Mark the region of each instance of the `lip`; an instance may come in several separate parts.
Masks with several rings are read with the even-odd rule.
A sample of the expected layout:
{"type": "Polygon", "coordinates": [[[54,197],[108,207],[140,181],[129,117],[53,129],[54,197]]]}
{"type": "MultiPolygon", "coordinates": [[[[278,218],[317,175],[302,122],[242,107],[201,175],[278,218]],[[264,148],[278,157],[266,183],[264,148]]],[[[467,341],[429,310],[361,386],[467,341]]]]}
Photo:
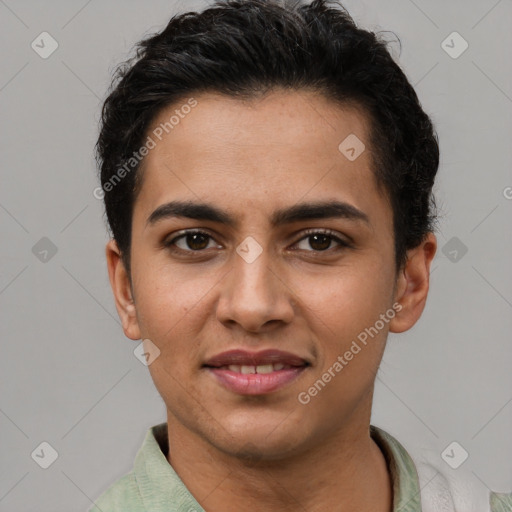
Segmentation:
{"type": "Polygon", "coordinates": [[[282,364],[296,367],[300,367],[309,365],[308,361],[292,353],[274,349],[269,349],[257,352],[252,352],[240,349],[236,349],[221,353],[212,357],[204,363],[204,366],[213,367],[217,367],[233,365],[246,365],[255,366],[267,364],[281,363],[282,364]]]}
{"type": "Polygon", "coordinates": [[[292,353],[273,349],[256,352],[251,352],[244,350],[233,350],[221,353],[208,360],[203,366],[216,380],[220,384],[228,390],[241,395],[262,395],[274,392],[282,388],[294,380],[311,365],[308,361],[292,353]],[[278,363],[286,367],[267,373],[261,373],[245,374],[233,371],[227,367],[232,365],[247,366],[258,366],[278,363]]]}

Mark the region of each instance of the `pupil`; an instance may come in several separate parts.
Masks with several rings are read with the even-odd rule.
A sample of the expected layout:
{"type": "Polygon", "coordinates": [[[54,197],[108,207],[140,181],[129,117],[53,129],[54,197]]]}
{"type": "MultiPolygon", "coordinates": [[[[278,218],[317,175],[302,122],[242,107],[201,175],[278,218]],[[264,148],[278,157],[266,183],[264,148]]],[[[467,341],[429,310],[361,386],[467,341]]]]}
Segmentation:
{"type": "Polygon", "coordinates": [[[192,249],[202,249],[206,247],[207,245],[207,237],[202,234],[196,233],[192,233],[194,234],[188,234],[187,237],[187,245],[192,249]],[[202,240],[203,243],[201,243],[201,238],[202,240]],[[199,239],[199,244],[198,242],[199,239]]]}
{"type": "Polygon", "coordinates": [[[328,248],[330,244],[330,237],[327,235],[311,235],[310,239],[310,244],[313,249],[320,250],[324,250],[328,248]],[[315,243],[318,243],[318,239],[320,239],[325,243],[319,243],[320,247],[317,245],[315,248],[315,243]],[[311,243],[311,238],[315,240],[311,243]]]}

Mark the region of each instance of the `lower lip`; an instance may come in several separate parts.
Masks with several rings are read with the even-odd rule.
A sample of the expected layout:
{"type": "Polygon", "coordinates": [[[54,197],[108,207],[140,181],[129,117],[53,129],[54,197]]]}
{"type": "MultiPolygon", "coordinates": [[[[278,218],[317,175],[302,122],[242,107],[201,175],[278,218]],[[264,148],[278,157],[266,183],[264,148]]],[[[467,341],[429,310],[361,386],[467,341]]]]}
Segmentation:
{"type": "Polygon", "coordinates": [[[207,368],[224,387],[233,392],[244,395],[258,395],[271,393],[283,387],[298,377],[306,367],[304,366],[275,371],[267,374],[245,374],[234,372],[228,369],[212,368],[207,368]]]}

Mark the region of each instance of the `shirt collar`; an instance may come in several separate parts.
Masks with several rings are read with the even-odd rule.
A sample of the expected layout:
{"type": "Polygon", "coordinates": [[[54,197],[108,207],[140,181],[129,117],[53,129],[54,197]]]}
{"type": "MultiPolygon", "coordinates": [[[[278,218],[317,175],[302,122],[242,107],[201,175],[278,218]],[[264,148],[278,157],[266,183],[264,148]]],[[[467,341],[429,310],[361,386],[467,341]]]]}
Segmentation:
{"type": "Polygon", "coordinates": [[[140,494],[146,510],[153,512],[187,512],[191,511],[204,512],[203,508],[199,505],[167,460],[166,455],[168,451],[167,422],[151,427],[147,433],[141,448],[137,454],[134,465],[134,472],[140,494]],[[169,508],[172,504],[173,509],[169,508]]]}
{"type": "Polygon", "coordinates": [[[370,425],[370,434],[381,450],[386,460],[391,477],[393,488],[393,512],[421,512],[421,502],[419,480],[415,464],[411,457],[405,449],[395,438],[385,431],[373,425],[370,425]]]}

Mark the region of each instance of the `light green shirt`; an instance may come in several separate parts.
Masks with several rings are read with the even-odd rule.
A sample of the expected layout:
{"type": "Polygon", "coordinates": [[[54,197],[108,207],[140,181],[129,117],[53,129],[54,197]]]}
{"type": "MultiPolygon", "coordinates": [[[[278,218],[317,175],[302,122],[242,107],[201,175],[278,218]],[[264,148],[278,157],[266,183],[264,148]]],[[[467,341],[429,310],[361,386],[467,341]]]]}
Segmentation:
{"type": "MultiPolygon", "coordinates": [[[[89,512],[204,512],[204,510],[194,498],[167,460],[166,455],[168,451],[167,424],[163,423],[149,428],[143,443],[136,456],[133,470],[118,480],[101,495],[89,512]]],[[[422,512],[421,497],[418,475],[414,462],[403,446],[392,436],[378,427],[370,425],[370,435],[380,448],[387,462],[393,485],[393,512],[422,512]]],[[[491,512],[512,512],[512,494],[503,494],[491,493],[489,500],[491,512]]]]}

